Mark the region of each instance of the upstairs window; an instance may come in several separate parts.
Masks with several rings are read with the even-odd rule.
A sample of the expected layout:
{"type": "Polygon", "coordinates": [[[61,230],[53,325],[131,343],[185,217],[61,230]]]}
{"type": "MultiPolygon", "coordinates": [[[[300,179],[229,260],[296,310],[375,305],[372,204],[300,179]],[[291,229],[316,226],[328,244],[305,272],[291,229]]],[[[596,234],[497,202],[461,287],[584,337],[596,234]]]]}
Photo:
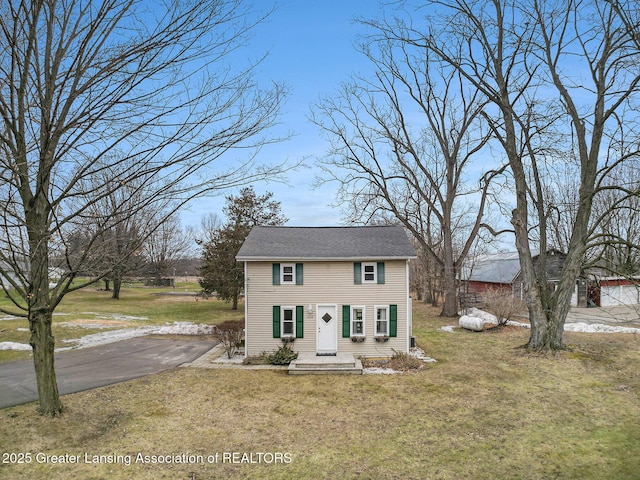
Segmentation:
{"type": "Polygon", "coordinates": [[[354,262],[354,284],[385,284],[385,262],[354,262]]]}
{"type": "Polygon", "coordinates": [[[303,285],[303,263],[272,263],[272,285],[303,285]]]}
{"type": "Polygon", "coordinates": [[[363,263],[362,266],[363,270],[363,274],[362,283],[377,283],[377,279],[376,264],[374,263],[363,263]]]}
{"type": "Polygon", "coordinates": [[[295,264],[281,264],[281,284],[295,284],[295,264]]]}

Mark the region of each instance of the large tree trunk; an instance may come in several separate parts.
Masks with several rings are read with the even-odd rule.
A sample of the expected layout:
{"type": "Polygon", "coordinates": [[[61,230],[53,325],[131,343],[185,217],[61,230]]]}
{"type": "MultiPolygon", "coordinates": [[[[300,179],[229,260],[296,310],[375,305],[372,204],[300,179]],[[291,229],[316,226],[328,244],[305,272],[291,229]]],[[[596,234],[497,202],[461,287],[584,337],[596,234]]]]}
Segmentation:
{"type": "Polygon", "coordinates": [[[120,299],[120,293],[123,280],[123,271],[121,267],[114,267],[112,274],[113,291],[112,292],[112,299],[120,299]]]}
{"type": "MultiPolygon", "coordinates": [[[[451,222],[451,211],[452,207],[450,199],[444,209],[445,210],[443,234],[444,238],[443,245],[442,272],[442,288],[444,295],[443,306],[441,316],[446,317],[456,317],[458,314],[458,307],[456,283],[456,272],[453,248],[453,238],[451,222]]],[[[448,200],[453,197],[447,196],[448,200]]]]}
{"type": "Polygon", "coordinates": [[[586,228],[577,225],[574,229],[574,241],[569,246],[569,250],[565,261],[560,280],[554,293],[544,292],[540,295],[537,308],[532,309],[530,304],[531,334],[527,347],[529,350],[540,351],[559,350],[564,348],[563,339],[564,325],[571,306],[571,298],[575,288],[576,282],[580,274],[581,264],[586,248],[586,228]]]}
{"type": "Polygon", "coordinates": [[[452,264],[451,266],[445,266],[443,273],[443,286],[444,298],[442,310],[440,315],[444,317],[455,317],[458,315],[457,300],[457,294],[455,280],[455,271],[452,264]]]}
{"type": "Polygon", "coordinates": [[[114,278],[113,283],[112,299],[120,299],[120,294],[122,282],[123,281],[119,278],[114,278]]]}
{"type": "Polygon", "coordinates": [[[232,310],[237,310],[238,308],[238,301],[239,293],[238,295],[237,293],[233,295],[232,302],[232,310]]]}
{"type": "Polygon", "coordinates": [[[563,331],[565,318],[556,312],[549,312],[548,316],[539,313],[539,308],[534,308],[533,313],[530,307],[531,329],[531,334],[527,345],[527,349],[533,351],[554,351],[564,349],[563,338],[563,331]]]}
{"type": "Polygon", "coordinates": [[[30,273],[29,292],[27,298],[29,308],[28,313],[29,326],[31,334],[30,341],[33,351],[34,364],[39,398],[39,412],[44,415],[53,416],[60,414],[63,408],[58,392],[54,364],[54,350],[55,342],[52,332],[52,316],[53,308],[51,304],[48,273],[48,218],[49,208],[42,195],[33,199],[27,204],[31,207],[25,210],[29,239],[30,273]]]}
{"type": "Polygon", "coordinates": [[[55,342],[52,332],[52,310],[44,309],[42,310],[32,310],[29,315],[29,319],[31,335],[30,342],[33,349],[33,357],[38,391],[39,403],[38,412],[44,415],[53,416],[59,415],[63,409],[59,396],[54,365],[54,348],[55,342]]]}

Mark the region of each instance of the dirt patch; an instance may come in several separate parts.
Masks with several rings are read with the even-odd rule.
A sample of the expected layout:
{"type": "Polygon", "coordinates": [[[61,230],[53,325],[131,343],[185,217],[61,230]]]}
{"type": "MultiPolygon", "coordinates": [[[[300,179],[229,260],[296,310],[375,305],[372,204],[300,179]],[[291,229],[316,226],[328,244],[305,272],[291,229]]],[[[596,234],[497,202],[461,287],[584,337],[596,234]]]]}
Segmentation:
{"type": "Polygon", "coordinates": [[[389,369],[400,372],[404,372],[420,370],[424,369],[426,367],[425,362],[408,354],[400,354],[388,359],[361,359],[363,367],[369,369],[389,369]]]}
{"type": "Polygon", "coordinates": [[[519,330],[520,330],[524,327],[515,326],[511,325],[495,325],[489,326],[487,327],[485,323],[485,327],[483,331],[487,333],[504,333],[513,332],[519,330]]]}

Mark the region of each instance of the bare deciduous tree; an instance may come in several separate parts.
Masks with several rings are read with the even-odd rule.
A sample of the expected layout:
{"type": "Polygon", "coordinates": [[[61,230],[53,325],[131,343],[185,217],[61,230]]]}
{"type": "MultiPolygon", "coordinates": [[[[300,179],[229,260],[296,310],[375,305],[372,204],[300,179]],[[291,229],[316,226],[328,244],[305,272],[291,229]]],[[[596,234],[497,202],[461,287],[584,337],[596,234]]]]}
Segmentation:
{"type": "Polygon", "coordinates": [[[616,165],[638,155],[638,110],[640,46],[637,34],[640,24],[639,12],[634,2],[619,1],[465,0],[438,0],[423,3],[429,6],[428,27],[420,30],[402,21],[388,25],[388,31],[405,41],[427,49],[469,81],[490,101],[494,108],[486,117],[508,160],[515,188],[515,206],[511,217],[524,280],[531,326],[528,349],[539,351],[563,349],[563,327],[589,240],[593,198],[602,182],[616,165]],[[576,165],[580,183],[575,210],[569,212],[572,216],[566,261],[556,289],[549,288],[545,267],[549,239],[547,211],[542,179],[547,165],[568,159],[576,165]],[[540,250],[539,269],[534,268],[530,238],[535,228],[540,250]],[[564,157],[554,156],[548,146],[565,153],[564,157]],[[529,216],[532,206],[537,214],[533,225],[529,216]]]}
{"type": "Polygon", "coordinates": [[[107,163],[101,172],[89,178],[82,180],[83,185],[82,191],[86,193],[71,200],[78,209],[84,208],[84,212],[60,229],[60,245],[55,258],[57,268],[65,271],[80,273],[92,279],[103,279],[107,288],[112,281],[112,298],[119,299],[122,284],[126,276],[143,265],[142,247],[148,236],[158,227],[158,223],[164,216],[162,209],[167,207],[168,197],[154,195],[159,186],[145,177],[133,179],[118,187],[108,190],[108,194],[96,199],[93,194],[112,182],[117,175],[107,163]],[[83,243],[67,242],[67,238],[74,239],[83,239],[83,243]]]}
{"type": "Polygon", "coordinates": [[[496,172],[486,173],[479,182],[469,182],[467,176],[470,169],[476,167],[490,136],[483,114],[487,99],[478,89],[469,89],[469,83],[454,69],[433,61],[429,49],[415,43],[407,42],[388,32],[383,25],[369,21],[373,34],[362,50],[377,71],[371,78],[357,77],[335,97],[325,100],[315,109],[313,121],[325,131],[332,145],[328,156],[321,162],[328,177],[340,183],[340,199],[350,210],[352,221],[366,223],[372,217],[382,212],[392,215],[404,225],[418,241],[426,256],[439,272],[444,296],[442,315],[452,317],[458,315],[456,279],[462,264],[480,229],[490,179],[496,172]]]}
{"type": "Polygon", "coordinates": [[[188,233],[184,232],[181,227],[179,218],[174,214],[168,218],[153,231],[147,238],[144,244],[143,250],[146,263],[145,273],[149,274],[155,278],[157,284],[161,278],[168,275],[172,275],[177,261],[182,258],[186,257],[191,247],[192,239],[188,233]]]}
{"type": "Polygon", "coordinates": [[[632,162],[612,171],[611,175],[599,184],[594,200],[594,216],[592,221],[588,260],[587,266],[596,267],[612,275],[631,277],[640,275],[640,163],[632,162]]]}
{"type": "MultiPolygon", "coordinates": [[[[253,79],[256,62],[248,62],[237,54],[249,30],[260,20],[242,0],[167,1],[160,4],[134,0],[78,1],[38,0],[2,2],[0,22],[0,227],[0,273],[15,308],[11,312],[29,319],[41,414],[55,415],[61,412],[53,361],[54,341],[51,328],[52,313],[65,294],[75,287],[71,285],[89,252],[69,254],[68,234],[82,226],[92,205],[125,188],[143,189],[152,184],[158,187],[140,208],[165,200],[176,208],[198,195],[262,178],[281,169],[258,166],[249,148],[267,143],[266,131],[275,121],[284,92],[280,84],[261,90],[253,79]],[[49,261],[52,250],[65,256],[66,272],[54,287],[49,287],[49,261]],[[230,157],[236,147],[242,147],[243,161],[219,169],[217,159],[230,157]],[[99,185],[91,181],[109,169],[109,181],[99,185]]],[[[102,229],[94,230],[87,244],[95,246],[102,229]]]]}

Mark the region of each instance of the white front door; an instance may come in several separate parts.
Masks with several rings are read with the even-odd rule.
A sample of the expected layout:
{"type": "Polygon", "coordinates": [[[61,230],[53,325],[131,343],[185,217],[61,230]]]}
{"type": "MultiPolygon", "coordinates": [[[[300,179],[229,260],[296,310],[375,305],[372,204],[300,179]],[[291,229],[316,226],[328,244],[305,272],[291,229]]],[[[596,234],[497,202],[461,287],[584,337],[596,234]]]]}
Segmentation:
{"type": "Polygon", "coordinates": [[[337,326],[338,324],[337,305],[317,305],[317,354],[322,355],[329,355],[337,353],[337,326]]]}

